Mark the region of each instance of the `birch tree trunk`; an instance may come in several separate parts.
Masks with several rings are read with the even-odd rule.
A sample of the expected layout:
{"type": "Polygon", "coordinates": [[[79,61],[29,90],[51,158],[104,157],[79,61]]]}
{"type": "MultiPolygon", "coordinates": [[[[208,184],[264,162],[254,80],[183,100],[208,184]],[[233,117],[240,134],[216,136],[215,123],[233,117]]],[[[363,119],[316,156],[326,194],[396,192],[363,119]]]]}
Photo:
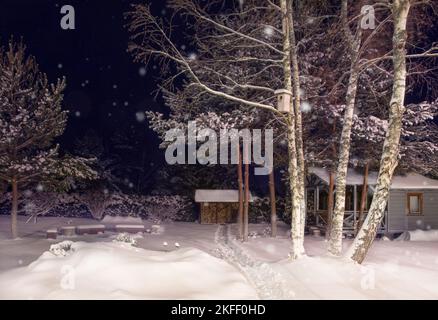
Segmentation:
{"type": "Polygon", "coordinates": [[[12,199],[11,220],[11,234],[13,239],[17,238],[18,236],[17,220],[18,210],[18,186],[17,179],[14,177],[12,180],[12,199]]]}
{"type": "Polygon", "coordinates": [[[406,90],[406,49],[407,33],[406,29],[407,21],[410,9],[410,0],[394,0],[392,6],[392,12],[394,24],[393,43],[393,54],[394,76],[393,90],[389,108],[389,123],[383,147],[377,183],[370,209],[363,225],[347,253],[347,257],[358,263],[362,263],[375,238],[378,228],[384,216],[386,208],[388,195],[393,173],[398,163],[399,147],[403,113],[405,112],[404,102],[406,90]]]}
{"type": "Polygon", "coordinates": [[[271,217],[271,237],[276,237],[277,235],[277,221],[276,204],[275,183],[275,176],[273,168],[271,172],[269,175],[269,183],[270,197],[271,217]]]}
{"type": "Polygon", "coordinates": [[[248,154],[249,152],[248,147],[249,149],[249,145],[248,143],[244,143],[245,174],[244,178],[244,182],[245,186],[244,187],[244,209],[243,230],[243,241],[248,241],[248,236],[249,210],[249,199],[250,195],[249,186],[249,156],[248,154]]]}
{"type": "Polygon", "coordinates": [[[344,118],[342,131],[340,141],[340,146],[338,164],[336,174],[336,197],[329,240],[328,251],[332,254],[338,256],[341,254],[342,250],[343,223],[344,219],[345,207],[346,181],[348,168],[351,140],[351,133],[357,90],[359,74],[356,63],[359,55],[361,32],[355,38],[351,32],[348,23],[348,0],[343,0],[342,5],[342,16],[345,38],[346,36],[350,49],[351,61],[350,74],[347,91],[346,100],[346,108],[344,112],[344,118]]]}
{"type": "MultiPolygon", "coordinates": [[[[303,253],[303,238],[301,234],[301,229],[300,198],[298,186],[298,173],[296,136],[295,115],[293,108],[291,104],[291,109],[287,116],[288,126],[288,150],[289,162],[288,166],[291,201],[292,206],[291,211],[291,250],[290,255],[291,259],[298,259],[303,253]]],[[[291,66],[290,53],[290,24],[288,20],[288,8],[286,0],[281,0],[283,40],[283,51],[284,55],[283,60],[284,86],[286,90],[292,92],[291,66]]]]}
{"type": "Polygon", "coordinates": [[[340,143],[340,147],[338,165],[336,173],[336,197],[334,211],[332,217],[328,251],[332,254],[337,256],[341,254],[342,247],[343,224],[345,209],[346,182],[349,159],[351,140],[351,132],[357,88],[358,73],[355,70],[351,72],[347,93],[347,103],[344,115],[344,120],[340,143]]]}
{"type": "Polygon", "coordinates": [[[354,229],[355,235],[357,235],[357,231],[361,228],[362,224],[363,216],[365,209],[367,197],[368,187],[368,182],[369,166],[369,162],[367,162],[364,171],[364,175],[362,189],[360,206],[359,211],[358,219],[355,223],[354,229]]]}
{"type": "MultiPolygon", "coordinates": [[[[303,144],[302,119],[301,108],[301,87],[299,73],[298,55],[297,50],[293,15],[294,11],[293,5],[293,1],[288,1],[288,17],[290,41],[290,56],[292,67],[292,72],[294,104],[296,138],[297,160],[298,189],[300,200],[300,228],[301,237],[304,242],[304,236],[306,216],[305,191],[305,166],[303,144]]],[[[303,242],[302,245],[302,253],[305,253],[303,242]]]]}
{"type": "Polygon", "coordinates": [[[240,150],[240,142],[238,142],[237,147],[238,164],[237,168],[238,180],[238,206],[239,204],[238,212],[238,223],[239,235],[239,239],[243,239],[243,213],[244,207],[243,203],[244,199],[243,186],[242,162],[242,158],[240,150]]]}

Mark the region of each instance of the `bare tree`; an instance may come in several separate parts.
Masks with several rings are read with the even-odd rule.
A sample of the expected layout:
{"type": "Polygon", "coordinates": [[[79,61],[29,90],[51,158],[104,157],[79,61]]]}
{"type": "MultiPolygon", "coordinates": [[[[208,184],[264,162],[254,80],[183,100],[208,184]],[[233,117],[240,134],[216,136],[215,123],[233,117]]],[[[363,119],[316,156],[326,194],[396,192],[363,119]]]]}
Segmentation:
{"type": "Polygon", "coordinates": [[[294,204],[292,210],[293,257],[299,257],[303,252],[303,235],[301,229],[300,199],[304,199],[298,187],[298,170],[295,113],[292,104],[290,112],[285,115],[273,106],[276,102],[274,91],[280,87],[292,92],[292,79],[290,50],[291,22],[288,18],[287,1],[280,1],[280,6],[270,2],[253,0],[245,2],[244,6],[218,14],[214,9],[216,5],[220,7],[220,1],[210,1],[202,6],[197,0],[172,0],[169,4],[177,13],[193,22],[193,45],[196,57],[181,50],[172,34],[172,24],[157,18],[151,13],[150,8],[144,5],[136,5],[128,15],[130,19],[129,27],[133,41],[128,48],[137,61],[148,63],[150,58],[158,58],[163,68],[161,73],[169,75],[163,79],[163,87],[171,89],[180,78],[185,78],[186,86],[194,88],[194,99],[200,99],[207,94],[250,108],[257,108],[271,113],[274,118],[287,128],[289,152],[289,168],[291,187],[290,193],[294,204]],[[177,72],[166,73],[171,69],[177,72]]]}

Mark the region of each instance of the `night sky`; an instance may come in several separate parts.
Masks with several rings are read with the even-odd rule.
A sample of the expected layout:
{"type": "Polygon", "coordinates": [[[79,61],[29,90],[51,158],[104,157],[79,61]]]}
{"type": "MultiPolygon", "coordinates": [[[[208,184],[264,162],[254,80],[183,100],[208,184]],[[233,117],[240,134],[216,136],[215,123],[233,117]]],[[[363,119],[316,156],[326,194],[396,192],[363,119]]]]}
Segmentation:
{"type": "MultiPolygon", "coordinates": [[[[0,7],[0,43],[5,46],[12,35],[16,39],[22,38],[27,47],[27,53],[35,56],[43,72],[47,73],[50,82],[55,82],[57,78],[64,76],[68,79],[65,94],[64,107],[70,110],[69,122],[65,133],[60,140],[64,149],[72,149],[74,140],[88,130],[92,129],[105,139],[105,143],[109,143],[107,138],[118,128],[128,126],[139,135],[143,135],[150,151],[148,155],[152,162],[154,157],[159,157],[162,152],[155,147],[158,141],[145,122],[138,121],[136,114],[141,111],[150,110],[163,110],[162,101],[154,99],[153,91],[157,88],[154,75],[154,65],[149,65],[146,76],[141,71],[142,65],[133,62],[132,58],[126,51],[129,38],[125,25],[124,13],[129,10],[130,4],[145,1],[125,0],[70,0],[66,1],[32,0],[2,0],[0,7]],[[75,8],[76,20],[76,30],[63,30],[60,26],[60,21],[63,16],[60,12],[61,7],[68,4],[75,8]]],[[[159,14],[166,14],[164,9],[165,1],[152,1],[154,10],[159,14]]]]}
{"type": "MultiPolygon", "coordinates": [[[[152,64],[147,67],[147,74],[143,74],[146,67],[134,62],[131,56],[126,52],[129,40],[129,34],[125,27],[126,21],[123,14],[130,10],[130,4],[146,2],[143,0],[1,0],[0,9],[0,43],[5,46],[12,35],[16,40],[22,38],[27,47],[27,53],[35,56],[43,72],[47,73],[50,82],[55,82],[57,78],[65,76],[67,80],[67,87],[65,92],[64,107],[70,111],[68,126],[60,141],[63,150],[74,153],[74,141],[90,130],[96,132],[110,149],[112,143],[110,138],[116,130],[124,129],[132,133],[139,142],[130,155],[132,159],[144,158],[144,163],[150,163],[151,171],[155,171],[164,164],[163,157],[164,152],[158,148],[159,141],[155,134],[149,129],[145,121],[139,121],[137,116],[147,110],[166,111],[163,101],[159,96],[155,99],[154,93],[157,88],[158,69],[152,64]],[[64,30],[59,26],[62,15],[60,10],[63,5],[71,5],[75,8],[76,22],[76,30],[64,30]]],[[[166,0],[149,0],[156,15],[166,15],[166,0]]],[[[181,24],[179,32],[183,33],[186,29],[181,24]]],[[[417,101],[425,97],[415,97],[417,101]]]]}

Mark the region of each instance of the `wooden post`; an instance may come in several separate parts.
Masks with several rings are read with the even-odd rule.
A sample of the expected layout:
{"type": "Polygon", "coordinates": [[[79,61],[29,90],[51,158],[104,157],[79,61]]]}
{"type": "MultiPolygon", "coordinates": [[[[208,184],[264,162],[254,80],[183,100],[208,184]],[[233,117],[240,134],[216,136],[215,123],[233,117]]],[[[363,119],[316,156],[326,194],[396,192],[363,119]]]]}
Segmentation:
{"type": "Polygon", "coordinates": [[[355,236],[361,227],[362,225],[363,215],[365,210],[367,198],[368,186],[369,165],[368,161],[365,166],[364,173],[362,189],[361,195],[361,199],[358,218],[357,223],[355,223],[355,236]]]}
{"type": "Polygon", "coordinates": [[[329,183],[328,202],[328,207],[327,214],[328,214],[327,221],[326,236],[327,240],[329,238],[332,225],[333,206],[334,204],[334,185],[335,187],[334,179],[334,175],[332,171],[330,169],[329,176],[329,183]]]}
{"type": "Polygon", "coordinates": [[[249,161],[248,152],[249,154],[248,146],[249,148],[248,143],[244,143],[244,148],[245,170],[245,174],[244,181],[245,185],[244,190],[245,199],[244,208],[244,221],[243,226],[244,224],[243,233],[243,241],[248,241],[248,237],[249,207],[249,195],[250,197],[249,188],[249,161]]]}
{"type": "Polygon", "coordinates": [[[244,211],[243,204],[244,197],[243,192],[243,184],[242,163],[242,158],[240,150],[240,141],[238,141],[237,149],[238,163],[237,169],[238,177],[238,200],[239,204],[238,213],[238,226],[239,232],[238,234],[240,239],[243,239],[243,209],[244,211]]]}
{"type": "Polygon", "coordinates": [[[277,223],[276,204],[275,183],[275,179],[274,170],[272,167],[272,171],[269,175],[269,186],[270,194],[271,214],[271,236],[276,238],[277,234],[277,223]]]}
{"type": "Polygon", "coordinates": [[[12,177],[12,200],[11,221],[11,234],[13,239],[17,238],[18,236],[17,220],[18,210],[18,183],[16,177],[12,177]]]}
{"type": "Polygon", "coordinates": [[[357,216],[357,185],[354,185],[353,188],[353,202],[354,200],[353,209],[353,230],[354,232],[354,228],[357,216]]]}

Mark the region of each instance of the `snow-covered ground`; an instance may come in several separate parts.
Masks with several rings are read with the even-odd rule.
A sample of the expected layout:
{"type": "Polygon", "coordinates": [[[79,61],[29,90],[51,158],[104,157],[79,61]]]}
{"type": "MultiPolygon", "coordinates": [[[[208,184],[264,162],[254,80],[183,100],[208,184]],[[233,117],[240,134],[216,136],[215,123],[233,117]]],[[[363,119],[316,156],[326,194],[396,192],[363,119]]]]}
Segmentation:
{"type": "MultiPolygon", "coordinates": [[[[53,218],[40,218],[37,224],[26,224],[21,216],[19,227],[21,239],[8,240],[9,217],[0,215],[0,298],[129,298],[152,299],[218,299],[222,298],[241,299],[438,299],[438,241],[431,241],[434,237],[423,234],[419,241],[392,241],[376,240],[370,253],[363,265],[355,265],[346,261],[325,256],[326,243],[322,237],[306,237],[305,247],[309,256],[293,263],[287,259],[289,249],[288,226],[279,224],[279,237],[272,239],[265,235],[267,225],[250,225],[250,230],[254,235],[248,243],[242,243],[235,239],[236,226],[201,225],[196,223],[164,223],[160,225],[158,232],[148,233],[136,238],[137,248],[125,243],[113,242],[118,233],[109,232],[99,235],[86,235],[50,240],[45,239],[45,231],[50,228],[72,225],[89,225],[97,222],[87,219],[53,218]],[[74,252],[66,256],[55,256],[48,251],[50,246],[65,240],[73,241],[74,252]],[[72,291],[71,274],[74,278],[72,291]]],[[[145,221],[146,229],[153,229],[153,222],[145,221]]],[[[345,247],[350,243],[346,239],[345,247]]]]}
{"type": "Polygon", "coordinates": [[[72,253],[66,256],[55,256],[50,252],[46,252],[34,262],[28,266],[0,274],[0,287],[9,289],[0,291],[0,298],[25,299],[73,299],[77,298],[86,299],[234,299],[257,298],[256,292],[246,281],[244,276],[227,263],[195,248],[182,249],[169,252],[152,251],[134,247],[124,243],[101,242],[90,243],[84,242],[74,242],[71,249],[72,253]]]}

